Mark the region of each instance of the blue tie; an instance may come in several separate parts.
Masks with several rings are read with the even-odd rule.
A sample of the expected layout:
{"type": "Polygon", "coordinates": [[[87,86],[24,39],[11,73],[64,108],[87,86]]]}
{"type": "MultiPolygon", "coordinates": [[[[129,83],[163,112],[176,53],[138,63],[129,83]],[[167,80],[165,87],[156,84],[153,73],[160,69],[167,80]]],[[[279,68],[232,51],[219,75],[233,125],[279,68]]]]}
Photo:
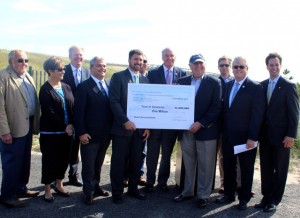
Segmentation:
{"type": "Polygon", "coordinates": [[[108,96],[105,89],[104,88],[102,83],[105,81],[100,81],[99,84],[100,82],[100,87],[101,91],[106,98],[108,98],[108,96]]]}
{"type": "Polygon", "coordinates": [[[234,85],[232,94],[230,99],[229,106],[230,107],[232,103],[232,102],[234,99],[236,94],[237,94],[239,86],[239,83],[235,82],[234,85]]]}

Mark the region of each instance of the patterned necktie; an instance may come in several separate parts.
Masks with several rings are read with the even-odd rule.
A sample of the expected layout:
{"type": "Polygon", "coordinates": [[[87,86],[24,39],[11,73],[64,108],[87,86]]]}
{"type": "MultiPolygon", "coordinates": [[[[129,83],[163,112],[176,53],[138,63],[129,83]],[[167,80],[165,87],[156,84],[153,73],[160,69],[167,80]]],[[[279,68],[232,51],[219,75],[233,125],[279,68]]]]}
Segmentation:
{"type": "Polygon", "coordinates": [[[235,82],[234,85],[233,90],[230,101],[229,106],[230,107],[238,91],[239,85],[239,83],[235,82]]]}
{"type": "Polygon", "coordinates": [[[168,68],[166,78],[166,84],[170,85],[171,81],[171,74],[170,76],[171,72],[168,68]]]}
{"type": "Polygon", "coordinates": [[[270,80],[267,94],[267,100],[269,104],[272,94],[273,90],[273,86],[274,82],[271,80],[270,80]]]}
{"type": "Polygon", "coordinates": [[[79,69],[76,68],[75,71],[75,82],[76,88],[78,85],[80,80],[79,79],[80,72],[79,69]]]}
{"type": "Polygon", "coordinates": [[[103,86],[104,81],[100,81],[99,84],[100,82],[100,89],[103,94],[107,99],[108,97],[107,93],[103,86]]]}

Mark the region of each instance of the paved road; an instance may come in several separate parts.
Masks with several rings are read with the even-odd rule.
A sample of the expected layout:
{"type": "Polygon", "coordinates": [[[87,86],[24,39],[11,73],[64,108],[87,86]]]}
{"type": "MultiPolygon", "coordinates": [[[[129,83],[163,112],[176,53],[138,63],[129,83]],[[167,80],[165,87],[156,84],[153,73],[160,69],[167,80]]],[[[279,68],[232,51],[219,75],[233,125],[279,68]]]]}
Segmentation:
{"type": "MultiPolygon", "coordinates": [[[[156,218],[163,217],[240,217],[300,217],[299,200],[300,202],[300,189],[299,182],[294,184],[287,184],[286,193],[283,202],[278,208],[276,213],[272,214],[267,214],[254,208],[253,205],[261,199],[259,188],[259,175],[255,177],[253,189],[256,193],[254,198],[249,202],[249,208],[245,211],[238,211],[235,207],[237,201],[229,205],[218,205],[213,202],[218,196],[217,192],[212,193],[209,205],[204,209],[198,209],[195,205],[193,200],[180,203],[173,203],[172,199],[177,193],[175,186],[174,173],[174,162],[171,178],[169,182],[171,189],[168,193],[163,193],[158,190],[151,194],[147,194],[147,200],[141,201],[128,197],[124,194],[124,203],[120,205],[113,204],[110,197],[100,197],[96,199],[96,204],[89,206],[83,203],[81,197],[81,188],[66,186],[66,189],[72,193],[71,198],[65,198],[55,195],[55,202],[50,204],[43,201],[43,187],[40,182],[41,172],[41,158],[40,154],[32,154],[32,167],[29,188],[41,191],[40,197],[30,199],[23,199],[28,203],[28,207],[17,209],[9,209],[0,204],[0,217],[14,218],[37,217],[49,218],[56,217],[118,217],[154,217],[156,218]]],[[[102,184],[105,189],[110,190],[109,169],[110,167],[109,158],[107,158],[103,167],[102,178],[102,184]]],[[[218,177],[216,180],[216,187],[218,187],[218,177]]],[[[3,176],[0,171],[0,178],[3,176]]]]}

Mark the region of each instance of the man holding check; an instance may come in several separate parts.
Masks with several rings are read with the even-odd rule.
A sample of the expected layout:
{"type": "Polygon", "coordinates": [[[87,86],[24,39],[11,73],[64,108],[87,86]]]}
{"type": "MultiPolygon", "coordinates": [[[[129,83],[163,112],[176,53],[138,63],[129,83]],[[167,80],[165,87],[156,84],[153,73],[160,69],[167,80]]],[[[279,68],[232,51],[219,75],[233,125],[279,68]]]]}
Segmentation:
{"type": "Polygon", "coordinates": [[[205,74],[205,58],[200,54],[192,55],[189,61],[189,64],[192,71],[192,75],[181,78],[178,80],[178,84],[183,85],[190,85],[195,87],[195,103],[194,122],[187,131],[183,131],[179,134],[179,138],[181,145],[185,172],[184,189],[180,195],[176,196],[173,200],[175,202],[181,202],[193,196],[194,195],[195,179],[197,174],[197,206],[200,208],[204,208],[207,204],[214,178],[217,143],[219,132],[218,118],[221,111],[221,84],[219,79],[205,74]]]}

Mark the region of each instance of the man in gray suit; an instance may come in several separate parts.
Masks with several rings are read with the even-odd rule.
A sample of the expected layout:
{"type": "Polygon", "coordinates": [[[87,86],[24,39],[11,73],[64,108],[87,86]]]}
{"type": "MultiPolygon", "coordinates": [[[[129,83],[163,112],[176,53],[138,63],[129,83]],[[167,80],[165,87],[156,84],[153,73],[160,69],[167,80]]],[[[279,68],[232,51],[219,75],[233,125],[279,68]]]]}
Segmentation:
{"type": "MultiPolygon", "coordinates": [[[[77,46],[71,46],[69,49],[69,54],[70,64],[69,64],[65,66],[66,68],[64,77],[62,81],[63,82],[67,84],[71,87],[73,96],[75,96],[76,92],[76,89],[79,83],[89,78],[90,74],[90,73],[88,69],[82,66],[83,56],[83,49],[77,46]]],[[[75,137],[72,144],[72,148],[70,157],[69,168],[69,185],[80,187],[82,186],[82,182],[78,179],[79,174],[78,171],[79,155],[78,157],[79,152],[79,148],[80,142],[79,137],[75,135],[75,137]]]]}

